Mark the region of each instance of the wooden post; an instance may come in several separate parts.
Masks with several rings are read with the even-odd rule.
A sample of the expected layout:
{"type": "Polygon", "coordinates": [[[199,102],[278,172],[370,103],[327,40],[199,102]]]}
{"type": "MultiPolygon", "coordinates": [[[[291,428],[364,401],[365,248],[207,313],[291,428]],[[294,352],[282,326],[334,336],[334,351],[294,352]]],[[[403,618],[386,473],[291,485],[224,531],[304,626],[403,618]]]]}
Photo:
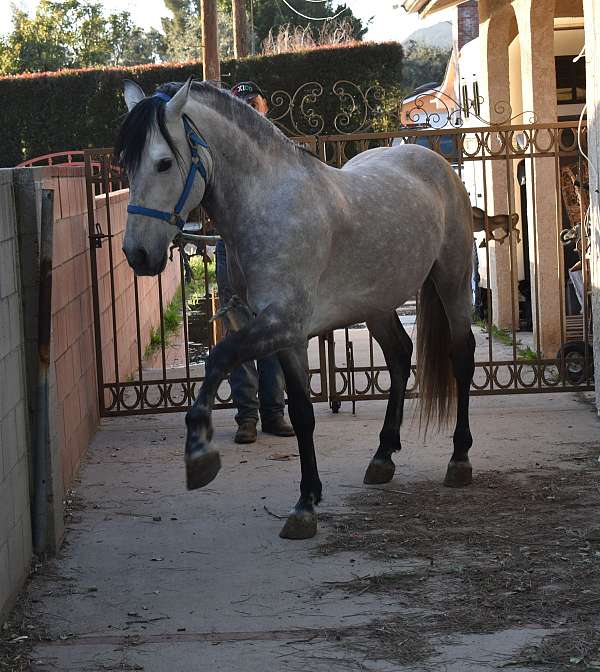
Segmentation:
{"type": "MultiPolygon", "coordinates": [[[[596,377],[600,377],[600,173],[600,12],[597,0],[584,0],[585,44],[586,54],[588,140],[588,153],[590,160],[589,174],[590,190],[590,226],[591,230],[590,265],[592,299],[594,360],[596,377]]],[[[600,414],[600,385],[596,384],[596,411],[600,414]]]]}
{"type": "Polygon", "coordinates": [[[217,0],[201,0],[202,41],[203,80],[220,81],[220,68],[218,42],[217,5],[217,0]]]}
{"type": "Polygon", "coordinates": [[[248,56],[248,27],[245,6],[245,0],[232,0],[233,31],[234,47],[234,58],[242,58],[248,56]]]}

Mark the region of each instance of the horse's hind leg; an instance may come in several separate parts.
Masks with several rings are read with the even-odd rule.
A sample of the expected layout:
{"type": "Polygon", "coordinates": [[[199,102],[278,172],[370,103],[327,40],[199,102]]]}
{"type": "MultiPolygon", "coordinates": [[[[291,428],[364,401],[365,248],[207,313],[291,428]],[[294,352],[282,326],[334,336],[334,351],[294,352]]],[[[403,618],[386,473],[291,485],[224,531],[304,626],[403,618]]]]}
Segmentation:
{"type": "Polygon", "coordinates": [[[367,325],[372,335],[381,347],[390,375],[391,382],[390,393],[383,427],[380,433],[379,446],[367,469],[364,478],[364,484],[378,484],[390,482],[396,469],[391,457],[392,453],[401,449],[400,436],[400,427],[402,422],[405,393],[411,369],[411,362],[413,346],[412,342],[401,323],[395,311],[379,318],[368,320],[367,325]]]}
{"type": "Polygon", "coordinates": [[[469,424],[469,393],[474,371],[474,361],[475,339],[469,326],[468,332],[458,340],[452,342],[452,353],[451,357],[454,375],[457,383],[457,420],[453,438],[453,453],[447,471],[444,484],[450,487],[462,487],[468,485],[472,482],[472,469],[468,454],[473,442],[469,424]]]}
{"type": "Polygon", "coordinates": [[[317,517],[314,507],[321,501],[322,487],[317,468],[313,437],[315,422],[309,387],[307,349],[306,344],[297,348],[280,351],[278,355],[285,378],[288,397],[288,409],[291,422],[297,436],[301,465],[300,497],[280,533],[281,538],[296,539],[312,538],[317,532],[317,517]]]}
{"type": "Polygon", "coordinates": [[[458,283],[442,277],[437,268],[433,276],[437,292],[444,307],[450,332],[450,354],[453,372],[457,387],[457,417],[455,430],[453,436],[453,453],[448,466],[444,484],[449,487],[462,487],[472,483],[472,469],[469,459],[469,451],[473,442],[469,422],[469,394],[475,368],[474,360],[475,342],[471,327],[469,291],[470,291],[470,278],[458,283]]]}

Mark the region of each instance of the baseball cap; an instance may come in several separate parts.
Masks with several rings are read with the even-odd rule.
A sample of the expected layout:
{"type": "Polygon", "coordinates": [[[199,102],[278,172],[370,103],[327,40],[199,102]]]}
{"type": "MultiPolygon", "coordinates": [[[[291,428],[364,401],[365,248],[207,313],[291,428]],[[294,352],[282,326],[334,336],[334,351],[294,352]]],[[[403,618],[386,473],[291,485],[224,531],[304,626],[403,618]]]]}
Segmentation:
{"type": "Polygon", "coordinates": [[[259,95],[264,97],[263,93],[256,83],[248,81],[238,83],[231,89],[231,93],[235,96],[247,101],[252,99],[259,95]]]}

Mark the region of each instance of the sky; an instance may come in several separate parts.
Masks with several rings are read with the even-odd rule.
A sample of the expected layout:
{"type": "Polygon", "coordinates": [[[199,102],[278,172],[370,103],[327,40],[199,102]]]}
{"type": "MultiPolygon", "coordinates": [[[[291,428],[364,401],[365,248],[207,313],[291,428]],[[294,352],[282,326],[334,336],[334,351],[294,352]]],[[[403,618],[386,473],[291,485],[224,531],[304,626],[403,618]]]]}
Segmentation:
{"type": "MultiPolygon", "coordinates": [[[[407,15],[401,7],[402,0],[346,0],[353,13],[363,19],[375,17],[365,39],[376,41],[403,40],[415,30],[445,20],[450,20],[451,16],[450,12],[442,12],[424,21],[420,21],[417,14],[407,15]]],[[[102,4],[107,12],[128,10],[137,24],[147,29],[151,27],[161,28],[160,17],[171,15],[165,7],[163,0],[103,0],[102,4]]],[[[11,0],[0,0],[0,35],[11,31],[11,0]]],[[[34,13],[39,0],[16,0],[15,4],[30,13],[34,13]]],[[[315,16],[319,15],[315,9],[315,16]]]]}

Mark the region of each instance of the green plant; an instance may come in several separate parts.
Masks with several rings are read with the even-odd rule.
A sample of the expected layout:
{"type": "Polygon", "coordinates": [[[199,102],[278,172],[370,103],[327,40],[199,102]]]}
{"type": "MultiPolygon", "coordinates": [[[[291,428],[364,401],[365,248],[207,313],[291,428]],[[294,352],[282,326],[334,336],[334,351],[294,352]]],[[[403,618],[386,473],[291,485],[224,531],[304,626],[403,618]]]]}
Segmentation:
{"type": "Polygon", "coordinates": [[[500,328],[492,324],[490,329],[487,323],[480,319],[473,319],[473,324],[477,326],[507,347],[511,347],[515,345],[518,358],[534,362],[538,360],[538,354],[529,346],[523,347],[520,340],[513,341],[513,332],[507,328],[500,328]]]}
{"type": "MultiPolygon", "coordinates": [[[[169,338],[178,330],[181,324],[183,315],[181,286],[180,285],[172,299],[163,311],[162,325],[165,338],[165,344],[169,342],[169,338]]],[[[185,288],[186,301],[188,305],[205,296],[205,280],[204,263],[202,257],[196,256],[190,259],[190,264],[192,268],[192,278],[185,288]]],[[[151,327],[149,342],[144,351],[144,359],[149,358],[163,343],[160,327],[151,327]]],[[[215,265],[212,261],[207,267],[209,286],[216,284],[215,265]]]]}
{"type": "Polygon", "coordinates": [[[144,359],[148,358],[155,352],[162,342],[160,330],[156,327],[152,327],[150,333],[150,338],[148,343],[144,351],[144,359]]]}
{"type": "Polygon", "coordinates": [[[537,361],[538,357],[537,353],[528,346],[524,348],[519,348],[518,351],[519,358],[532,361],[537,361]]]}

